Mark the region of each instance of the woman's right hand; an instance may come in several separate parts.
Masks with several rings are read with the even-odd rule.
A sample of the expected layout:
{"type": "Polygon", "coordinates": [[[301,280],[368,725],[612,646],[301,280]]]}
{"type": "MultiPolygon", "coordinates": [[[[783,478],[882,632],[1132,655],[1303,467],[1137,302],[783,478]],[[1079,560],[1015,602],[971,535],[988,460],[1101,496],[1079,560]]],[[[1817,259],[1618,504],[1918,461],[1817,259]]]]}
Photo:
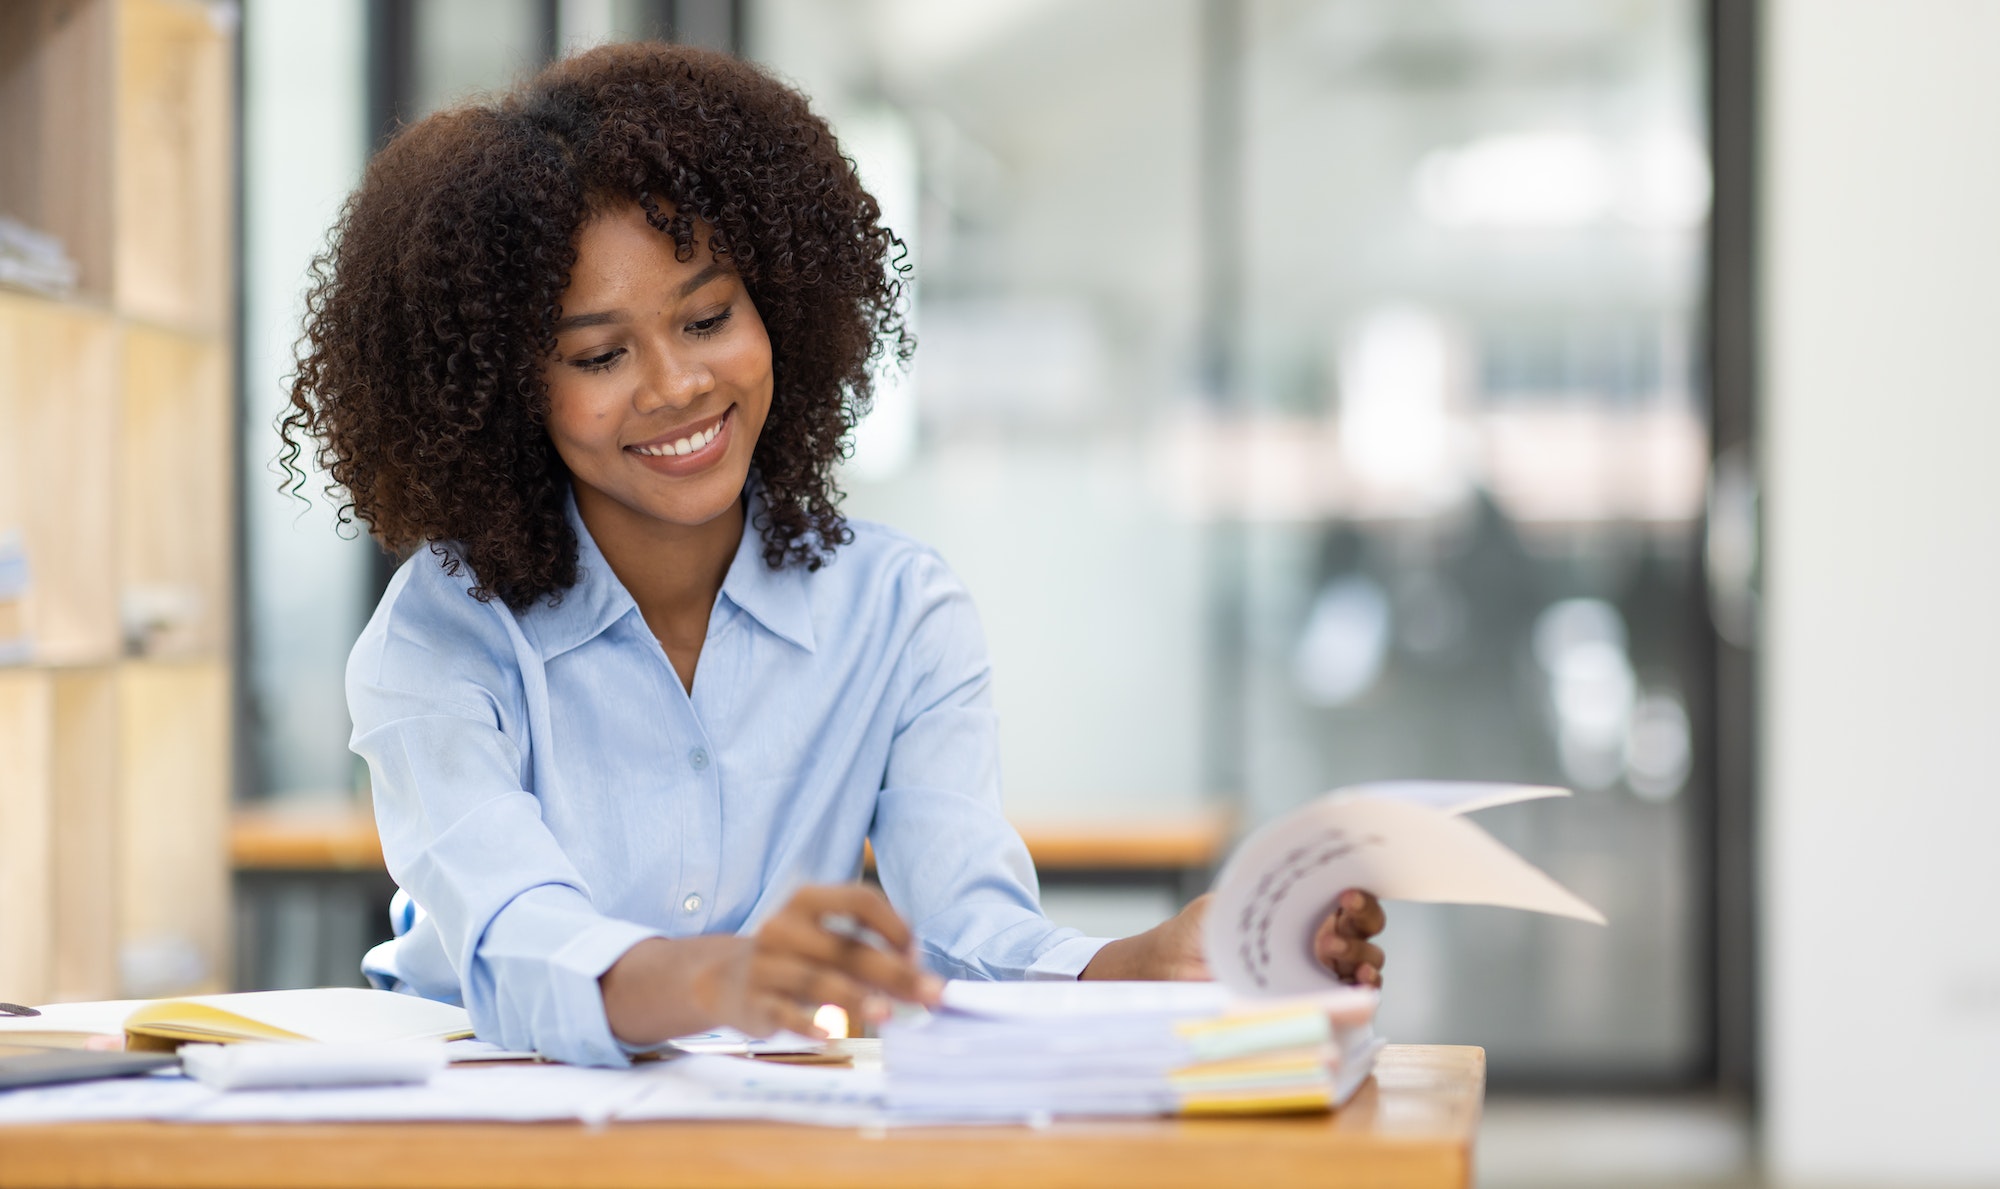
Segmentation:
{"type": "Polygon", "coordinates": [[[633,1044],[648,1044],[725,1024],[757,1037],[785,1029],[818,1039],[826,1034],[812,1022],[817,1006],[837,1004],[856,1020],[885,1018],[889,997],[935,1007],[943,982],[917,965],[911,932],[878,889],[855,884],[802,888],[751,937],[650,938],[629,950],[600,980],[608,1020],[616,1037],[633,1044]],[[841,918],[882,938],[886,949],[827,928],[829,918],[841,918]]]}
{"type": "Polygon", "coordinates": [[[841,1006],[852,1020],[886,1020],[889,998],[936,1007],[943,982],[918,966],[911,932],[879,890],[859,884],[804,887],[762,925],[729,971],[730,1025],[758,1037],[783,1029],[819,1039],[826,1034],[813,1023],[814,1010],[823,1003],[841,1006]],[[888,949],[825,927],[829,918],[841,918],[882,938],[888,949]]]}

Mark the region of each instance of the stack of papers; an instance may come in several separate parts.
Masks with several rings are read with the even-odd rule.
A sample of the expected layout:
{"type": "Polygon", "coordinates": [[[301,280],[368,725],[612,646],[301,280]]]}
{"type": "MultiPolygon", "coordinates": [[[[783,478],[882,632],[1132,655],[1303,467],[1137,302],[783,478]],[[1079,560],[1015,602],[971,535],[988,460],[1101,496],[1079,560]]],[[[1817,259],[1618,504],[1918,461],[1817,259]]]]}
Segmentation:
{"type": "Polygon", "coordinates": [[[890,1023],[882,1030],[887,1108],[897,1118],[1034,1119],[1071,1115],[1250,1114],[1325,1110],[1343,1104],[1366,1079],[1381,1045],[1371,1029],[1378,992],[1349,986],[1295,998],[1243,1000],[1216,984],[1087,982],[947,983],[941,1008],[922,1020],[890,1023]]]}

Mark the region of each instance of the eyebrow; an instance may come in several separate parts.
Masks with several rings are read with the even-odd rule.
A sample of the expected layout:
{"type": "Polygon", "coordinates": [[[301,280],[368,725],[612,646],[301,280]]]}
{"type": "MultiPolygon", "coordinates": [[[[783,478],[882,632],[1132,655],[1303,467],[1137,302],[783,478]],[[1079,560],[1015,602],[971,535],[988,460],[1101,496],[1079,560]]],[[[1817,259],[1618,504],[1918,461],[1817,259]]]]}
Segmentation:
{"type": "MultiPolygon", "coordinates": [[[[552,330],[558,334],[572,330],[629,322],[629,315],[623,310],[613,310],[567,315],[557,320],[552,330]]],[[[718,261],[711,261],[708,265],[680,286],[675,295],[676,300],[685,299],[717,277],[728,272],[729,267],[718,261]]]]}

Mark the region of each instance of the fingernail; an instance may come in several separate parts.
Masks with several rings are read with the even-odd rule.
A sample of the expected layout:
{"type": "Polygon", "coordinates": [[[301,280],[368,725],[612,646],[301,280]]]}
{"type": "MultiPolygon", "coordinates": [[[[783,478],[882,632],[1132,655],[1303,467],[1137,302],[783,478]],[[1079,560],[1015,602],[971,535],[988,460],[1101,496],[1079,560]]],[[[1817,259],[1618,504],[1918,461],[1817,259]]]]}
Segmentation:
{"type": "Polygon", "coordinates": [[[1350,911],[1360,911],[1364,905],[1363,897],[1358,891],[1350,890],[1343,893],[1340,898],[1340,905],[1350,911]]]}
{"type": "Polygon", "coordinates": [[[878,1024],[886,1021],[890,1018],[891,1010],[888,1001],[881,996],[870,994],[864,1000],[862,1006],[862,1015],[867,1020],[878,1024]]]}
{"type": "Polygon", "coordinates": [[[944,985],[943,981],[934,975],[926,974],[920,979],[919,986],[920,992],[926,1000],[935,1001],[941,996],[944,985]]]}
{"type": "Polygon", "coordinates": [[[1346,938],[1336,934],[1327,937],[1321,941],[1320,949],[1322,956],[1328,958],[1338,957],[1346,953],[1349,947],[1346,938]]]}

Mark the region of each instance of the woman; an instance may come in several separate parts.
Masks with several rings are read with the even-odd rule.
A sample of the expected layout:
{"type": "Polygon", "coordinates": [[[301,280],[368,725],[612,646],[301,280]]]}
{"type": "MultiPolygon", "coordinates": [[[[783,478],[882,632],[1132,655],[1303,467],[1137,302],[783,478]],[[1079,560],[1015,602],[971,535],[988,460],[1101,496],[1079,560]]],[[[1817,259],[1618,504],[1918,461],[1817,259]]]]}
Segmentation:
{"type": "MultiPolygon", "coordinates": [[[[1201,902],[1135,938],[1090,940],[1043,918],[1026,849],[1001,815],[986,651],[967,594],[935,554],[890,530],[841,517],[832,469],[869,395],[871,352],[912,349],[900,322],[900,248],[825,126],[800,96],[736,59],[681,47],[625,44],[562,61],[498,103],[450,109],[404,130],[372,163],[318,266],[285,436],[292,466],[306,437],[357,515],[386,547],[410,552],[351,656],[347,677],[356,751],[369,762],[386,861],[421,914],[370,962],[378,982],[466,1004],[483,1037],[573,1062],[613,1065],[669,1037],[719,1026],[814,1033],[813,1004],[879,1017],[887,997],[934,1004],[938,978],[1202,978],[1201,902]],[[854,881],[871,838],[887,898],[854,881]]],[[[1350,892],[1313,943],[1342,978],[1378,980],[1380,906],[1350,892]]]]}

